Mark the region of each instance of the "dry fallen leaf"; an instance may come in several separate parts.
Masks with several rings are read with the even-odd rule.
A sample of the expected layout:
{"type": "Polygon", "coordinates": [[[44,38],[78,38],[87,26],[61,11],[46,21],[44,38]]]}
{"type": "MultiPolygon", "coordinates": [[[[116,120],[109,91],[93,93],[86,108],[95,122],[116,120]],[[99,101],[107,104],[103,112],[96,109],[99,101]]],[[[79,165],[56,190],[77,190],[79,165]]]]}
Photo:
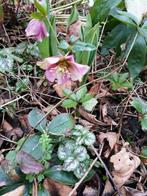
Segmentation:
{"type": "Polygon", "coordinates": [[[74,82],[70,81],[66,82],[66,83],[62,85],[58,84],[54,84],[53,87],[59,97],[63,98],[64,97],[63,93],[63,89],[66,88],[71,90],[74,85],[75,85],[74,82]]]}
{"type": "Polygon", "coordinates": [[[140,164],[140,159],[136,156],[129,152],[128,153],[125,147],[123,147],[120,152],[116,153],[116,154],[111,156],[110,161],[112,163],[113,163],[114,170],[112,172],[113,178],[114,176],[114,181],[118,187],[120,187],[125,184],[125,183],[131,176],[135,170],[140,164]]]}
{"type": "Polygon", "coordinates": [[[12,127],[10,123],[9,123],[5,120],[4,120],[2,125],[2,129],[7,137],[10,138],[15,141],[17,138],[21,138],[23,134],[23,132],[19,127],[15,128],[12,127]]]}
{"type": "Polygon", "coordinates": [[[98,134],[98,139],[101,144],[103,144],[105,139],[108,141],[109,145],[110,148],[106,148],[108,149],[104,152],[104,156],[107,158],[108,158],[111,152],[114,148],[114,147],[117,142],[117,133],[113,132],[110,132],[106,133],[100,132],[99,136],[98,134]]]}
{"type": "Polygon", "coordinates": [[[10,192],[7,193],[1,196],[23,196],[24,194],[24,192],[25,186],[23,185],[19,187],[10,192]]]}
{"type": "Polygon", "coordinates": [[[101,132],[100,133],[98,137],[100,143],[102,144],[104,141],[105,138],[108,142],[111,149],[111,151],[114,147],[117,141],[117,133],[113,132],[109,132],[105,133],[101,132]]]}
{"type": "Polygon", "coordinates": [[[106,124],[96,119],[96,116],[90,113],[89,113],[86,111],[81,107],[79,108],[79,112],[81,115],[83,117],[88,121],[93,124],[98,125],[100,125],[105,126],[106,124]]]}
{"type": "Polygon", "coordinates": [[[83,192],[83,196],[97,196],[98,194],[98,190],[97,190],[91,187],[87,186],[86,186],[83,192]]]}
{"type": "Polygon", "coordinates": [[[80,20],[76,21],[75,23],[71,24],[67,31],[67,34],[66,38],[67,42],[70,42],[70,36],[73,35],[77,38],[77,41],[79,39],[80,35],[81,26],[82,24],[80,20]]]}
{"type": "Polygon", "coordinates": [[[68,186],[54,181],[48,178],[46,179],[45,179],[43,184],[45,189],[49,191],[47,192],[49,192],[51,196],[59,195],[60,196],[67,196],[71,191],[73,189],[68,186]]]}

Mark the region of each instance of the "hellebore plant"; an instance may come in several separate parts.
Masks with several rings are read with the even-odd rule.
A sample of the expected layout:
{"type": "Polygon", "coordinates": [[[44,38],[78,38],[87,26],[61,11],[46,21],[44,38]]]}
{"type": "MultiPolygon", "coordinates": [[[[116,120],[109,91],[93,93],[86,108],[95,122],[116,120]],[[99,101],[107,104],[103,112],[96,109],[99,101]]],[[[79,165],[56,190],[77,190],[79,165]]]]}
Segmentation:
{"type": "Polygon", "coordinates": [[[42,41],[45,37],[49,36],[49,33],[48,33],[45,25],[44,22],[37,19],[32,19],[29,23],[25,31],[26,32],[26,36],[29,37],[31,37],[40,42],[42,42],[42,41]]]}
{"type": "Polygon", "coordinates": [[[70,56],[49,57],[45,59],[41,62],[38,62],[37,65],[41,67],[40,68],[44,69],[45,71],[46,78],[51,82],[54,82],[56,78],[58,83],[59,84],[63,84],[67,82],[68,81],[81,81],[83,76],[89,71],[89,66],[76,63],[74,59],[73,55],[68,55],[70,56]]]}

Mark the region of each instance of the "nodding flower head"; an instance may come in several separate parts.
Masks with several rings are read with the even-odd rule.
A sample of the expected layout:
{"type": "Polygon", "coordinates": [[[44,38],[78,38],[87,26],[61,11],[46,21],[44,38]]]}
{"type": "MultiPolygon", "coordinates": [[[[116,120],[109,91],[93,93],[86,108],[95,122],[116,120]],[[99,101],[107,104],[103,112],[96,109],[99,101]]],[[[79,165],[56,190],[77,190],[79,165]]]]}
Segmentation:
{"type": "Polygon", "coordinates": [[[70,56],[53,57],[49,57],[45,59],[41,62],[38,62],[37,65],[41,67],[40,68],[44,69],[45,71],[46,78],[51,82],[54,82],[56,78],[58,84],[63,84],[67,82],[68,81],[81,81],[83,76],[89,71],[89,66],[76,63],[74,59],[73,55],[68,55],[70,56]]]}
{"type": "Polygon", "coordinates": [[[45,25],[44,22],[36,19],[32,19],[29,23],[25,31],[26,32],[26,36],[29,37],[31,37],[36,40],[41,42],[45,37],[49,36],[49,33],[48,33],[45,25]]]}

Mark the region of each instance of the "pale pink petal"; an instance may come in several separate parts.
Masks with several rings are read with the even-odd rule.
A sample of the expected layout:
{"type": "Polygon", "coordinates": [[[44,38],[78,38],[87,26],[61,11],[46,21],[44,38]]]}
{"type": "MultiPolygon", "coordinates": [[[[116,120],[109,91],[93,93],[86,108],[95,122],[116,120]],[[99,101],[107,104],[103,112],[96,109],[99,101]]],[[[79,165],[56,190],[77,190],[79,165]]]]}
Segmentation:
{"type": "Polygon", "coordinates": [[[88,65],[84,65],[76,63],[73,65],[79,70],[80,74],[84,75],[89,71],[90,67],[88,65]]]}
{"type": "Polygon", "coordinates": [[[55,78],[56,80],[56,74],[57,76],[56,70],[46,70],[45,73],[45,75],[48,81],[49,79],[50,82],[54,82],[55,78]]]}
{"type": "Polygon", "coordinates": [[[68,55],[70,56],[65,56],[65,58],[66,60],[71,62],[74,63],[75,63],[74,56],[72,55],[68,55]]]}
{"type": "Polygon", "coordinates": [[[46,28],[45,24],[41,21],[36,19],[32,19],[29,23],[25,31],[26,32],[26,36],[30,37],[30,36],[39,41],[43,41],[41,40],[43,39],[49,35],[46,28]]]}
{"type": "Polygon", "coordinates": [[[71,80],[69,75],[66,73],[58,72],[56,77],[57,79],[58,84],[65,84],[66,82],[71,80]]]}
{"type": "Polygon", "coordinates": [[[37,64],[41,69],[45,70],[49,69],[54,68],[58,65],[56,63],[61,59],[58,57],[49,57],[47,58],[46,58],[42,61],[37,62],[37,64]]]}
{"type": "Polygon", "coordinates": [[[73,64],[68,68],[71,74],[71,79],[74,81],[78,80],[81,81],[83,76],[89,71],[89,66],[85,65],[83,65],[75,63],[76,64],[73,64]]]}
{"type": "Polygon", "coordinates": [[[46,58],[46,59],[48,63],[48,65],[50,65],[58,63],[61,58],[62,57],[56,56],[54,57],[50,57],[46,58]]]}

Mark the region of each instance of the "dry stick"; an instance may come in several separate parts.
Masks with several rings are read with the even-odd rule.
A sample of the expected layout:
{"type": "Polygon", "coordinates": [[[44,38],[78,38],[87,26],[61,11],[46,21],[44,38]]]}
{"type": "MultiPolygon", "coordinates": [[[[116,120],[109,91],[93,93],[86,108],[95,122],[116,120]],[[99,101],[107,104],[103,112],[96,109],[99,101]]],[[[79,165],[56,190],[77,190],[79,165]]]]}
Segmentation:
{"type": "Polygon", "coordinates": [[[0,106],[0,108],[2,108],[12,103],[24,98],[25,97],[29,95],[28,93],[22,96],[20,96],[16,98],[15,99],[8,102],[0,106]]]}
{"type": "Polygon", "coordinates": [[[75,186],[72,190],[68,195],[68,196],[72,196],[77,189],[83,181],[90,171],[96,162],[98,158],[99,157],[96,157],[90,166],[87,171],[84,175],[79,181],[79,182],[75,184],[75,186]]]}
{"type": "Polygon", "coordinates": [[[117,191],[119,196],[121,196],[120,192],[117,186],[114,181],[114,180],[107,167],[101,158],[101,157],[98,153],[94,146],[92,145],[91,147],[95,153],[97,157],[102,164],[105,170],[112,182],[114,186],[117,191]]]}

